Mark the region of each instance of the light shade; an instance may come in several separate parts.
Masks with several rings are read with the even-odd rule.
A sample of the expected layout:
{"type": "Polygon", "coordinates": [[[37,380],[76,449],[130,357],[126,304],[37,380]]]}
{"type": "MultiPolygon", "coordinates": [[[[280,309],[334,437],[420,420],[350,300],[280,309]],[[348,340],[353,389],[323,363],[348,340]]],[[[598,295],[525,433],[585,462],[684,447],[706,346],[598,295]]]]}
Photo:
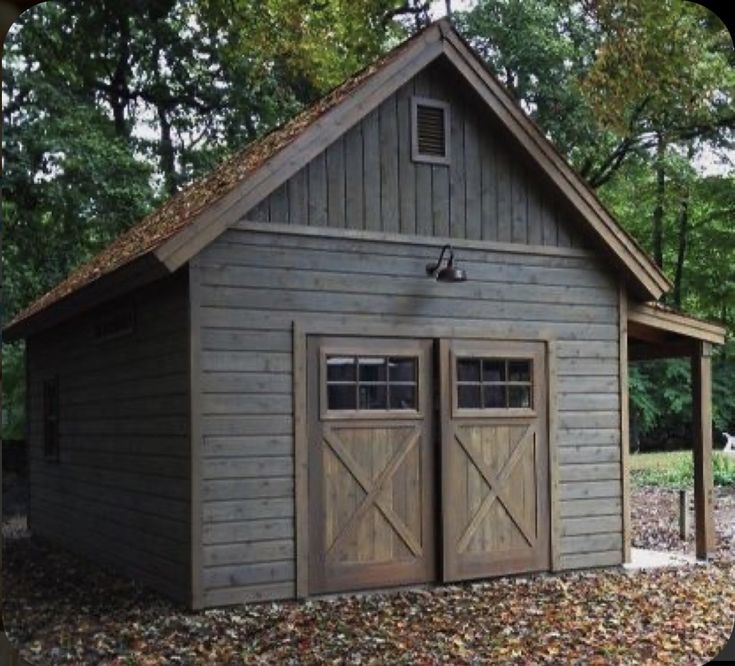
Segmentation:
{"type": "Polygon", "coordinates": [[[463,282],[467,280],[467,274],[464,270],[454,266],[454,257],[453,250],[450,245],[445,245],[442,249],[438,261],[434,264],[428,264],[426,267],[427,274],[433,277],[438,281],[448,283],[463,282]],[[442,268],[442,263],[444,260],[444,256],[447,251],[450,252],[445,264],[442,268]]]}
{"type": "Polygon", "coordinates": [[[456,267],[450,262],[446,267],[438,271],[436,276],[436,280],[442,282],[463,282],[467,280],[466,272],[462,269],[456,267]]]}

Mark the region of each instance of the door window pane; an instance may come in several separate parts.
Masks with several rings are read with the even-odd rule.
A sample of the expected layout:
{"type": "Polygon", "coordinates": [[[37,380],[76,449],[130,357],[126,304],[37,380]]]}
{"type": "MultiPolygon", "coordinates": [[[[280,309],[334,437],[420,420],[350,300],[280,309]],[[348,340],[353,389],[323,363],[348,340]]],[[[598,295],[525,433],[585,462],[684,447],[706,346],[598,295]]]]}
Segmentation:
{"type": "Polygon", "coordinates": [[[480,382],[480,373],[481,363],[479,359],[457,359],[457,380],[460,382],[480,382]]]}
{"type": "Polygon", "coordinates": [[[483,361],[482,365],[483,371],[483,382],[501,382],[506,380],[506,362],[502,360],[490,359],[483,361]]]}
{"type": "Polygon", "coordinates": [[[356,409],[356,389],[355,384],[332,384],[327,386],[328,408],[331,410],[352,410],[356,409]]]}
{"type": "Polygon", "coordinates": [[[390,382],[416,382],[416,359],[408,357],[401,358],[397,357],[391,357],[388,364],[390,382]]]}
{"type": "Polygon", "coordinates": [[[389,408],[393,410],[416,410],[417,406],[416,397],[416,386],[411,384],[405,384],[401,385],[390,385],[390,401],[389,408]]]}
{"type": "Polygon", "coordinates": [[[533,361],[529,359],[475,358],[458,358],[456,365],[457,405],[459,409],[532,409],[533,383],[533,361]]]}
{"type": "Polygon", "coordinates": [[[512,385],[508,387],[509,407],[514,408],[528,408],[531,406],[530,399],[530,386],[518,386],[512,385]]]}
{"type": "Polygon", "coordinates": [[[383,410],[387,409],[387,388],[385,384],[360,384],[359,391],[360,401],[359,408],[366,410],[383,410]]]}
{"type": "Polygon", "coordinates": [[[483,388],[483,408],[503,408],[507,407],[506,400],[506,393],[505,386],[501,385],[485,385],[483,388]]]}
{"type": "Polygon", "coordinates": [[[334,411],[418,410],[418,359],[414,357],[358,356],[337,355],[326,357],[326,376],[327,410],[334,411]]]}
{"type": "Polygon", "coordinates": [[[530,382],[530,370],[531,362],[527,360],[515,360],[513,361],[509,361],[508,366],[508,377],[510,381],[530,382]]]}
{"type": "Polygon", "coordinates": [[[329,357],[327,360],[327,381],[355,381],[355,357],[329,357]]]}
{"type": "Polygon", "coordinates": [[[383,357],[365,357],[359,359],[359,378],[360,382],[373,382],[386,380],[386,359],[383,357]]]}
{"type": "Polygon", "coordinates": [[[482,407],[481,396],[481,384],[466,384],[464,385],[458,385],[458,407],[465,409],[478,409],[482,407]]]}

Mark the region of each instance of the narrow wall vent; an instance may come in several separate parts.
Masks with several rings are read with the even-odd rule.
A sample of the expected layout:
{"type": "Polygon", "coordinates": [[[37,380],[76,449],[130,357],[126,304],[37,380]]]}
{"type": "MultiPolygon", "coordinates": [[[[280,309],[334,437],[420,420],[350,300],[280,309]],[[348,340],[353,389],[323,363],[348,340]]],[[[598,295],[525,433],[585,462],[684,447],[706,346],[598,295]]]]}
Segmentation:
{"type": "Polygon", "coordinates": [[[412,111],[412,156],[414,161],[441,164],[449,164],[449,105],[438,100],[422,98],[413,98],[412,111]]]}

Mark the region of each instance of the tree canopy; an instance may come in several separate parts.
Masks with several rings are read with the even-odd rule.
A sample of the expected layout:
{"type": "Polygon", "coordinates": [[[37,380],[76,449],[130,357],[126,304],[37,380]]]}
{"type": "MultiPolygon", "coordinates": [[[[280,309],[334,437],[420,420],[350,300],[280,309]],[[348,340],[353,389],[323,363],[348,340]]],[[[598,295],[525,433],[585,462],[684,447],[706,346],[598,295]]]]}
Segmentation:
{"type": "MultiPolygon", "coordinates": [[[[6,320],[162,201],[238,148],[277,125],[430,21],[430,1],[401,0],[132,0],[127,2],[71,0],[63,3],[44,3],[23,14],[6,39],[3,66],[4,179],[3,188],[3,301],[6,320]]],[[[479,0],[466,10],[453,12],[452,20],[500,79],[625,226],[651,254],[675,284],[667,303],[735,328],[735,189],[732,160],[735,122],[735,52],[728,30],[712,12],[685,0],[479,0]]],[[[683,366],[674,362],[638,367],[633,373],[633,413],[642,431],[659,429],[665,416],[686,422],[688,396],[683,366]],[[656,393],[663,380],[673,389],[656,393]]],[[[17,437],[22,420],[22,348],[3,346],[5,400],[4,429],[17,437]]],[[[735,428],[735,350],[730,342],[716,357],[716,421],[718,428],[735,428]]]]}

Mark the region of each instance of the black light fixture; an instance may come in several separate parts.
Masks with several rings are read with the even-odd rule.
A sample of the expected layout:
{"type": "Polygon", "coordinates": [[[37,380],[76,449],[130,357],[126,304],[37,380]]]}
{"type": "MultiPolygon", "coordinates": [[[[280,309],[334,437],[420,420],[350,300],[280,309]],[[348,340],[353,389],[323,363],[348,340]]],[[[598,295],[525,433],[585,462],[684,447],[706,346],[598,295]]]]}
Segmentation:
{"type": "Polygon", "coordinates": [[[438,281],[452,283],[459,282],[463,282],[467,280],[467,276],[465,271],[454,266],[454,257],[453,250],[448,243],[442,249],[436,264],[427,264],[426,269],[427,274],[433,277],[438,281]],[[444,256],[447,251],[450,251],[444,267],[441,267],[444,260],[444,256]]]}

